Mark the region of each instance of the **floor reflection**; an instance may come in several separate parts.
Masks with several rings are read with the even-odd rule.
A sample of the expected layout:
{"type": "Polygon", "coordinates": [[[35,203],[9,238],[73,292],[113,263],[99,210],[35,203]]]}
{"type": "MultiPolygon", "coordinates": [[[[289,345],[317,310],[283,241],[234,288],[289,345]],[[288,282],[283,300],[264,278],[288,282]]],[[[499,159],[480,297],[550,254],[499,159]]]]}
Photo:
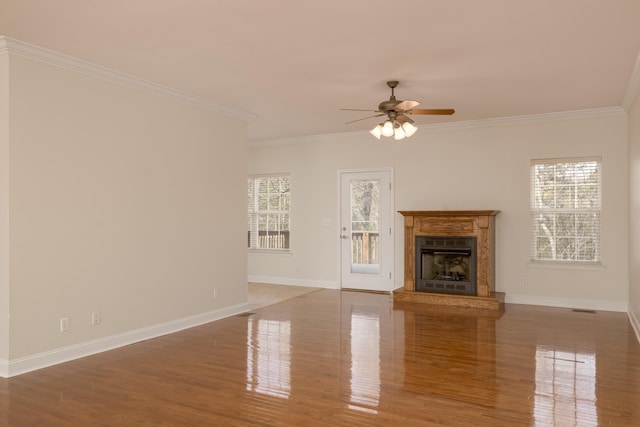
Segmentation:
{"type": "Polygon", "coordinates": [[[441,311],[410,306],[403,310],[404,320],[404,390],[423,395],[429,395],[491,407],[495,406],[497,393],[496,348],[496,319],[473,314],[453,313],[449,310],[441,311]]]}
{"type": "Polygon", "coordinates": [[[535,392],[534,410],[535,424],[540,426],[557,425],[598,425],[598,419],[596,405],[596,354],[589,354],[558,350],[539,345],[536,349],[535,392]]]}
{"type": "Polygon", "coordinates": [[[260,319],[255,321],[251,317],[248,321],[247,346],[247,390],[282,398],[289,398],[291,391],[291,321],[260,319]]]}
{"type": "Polygon", "coordinates": [[[350,381],[350,400],[352,409],[364,409],[377,407],[380,400],[380,315],[378,310],[366,307],[353,306],[351,315],[350,354],[351,358],[350,381]]]}

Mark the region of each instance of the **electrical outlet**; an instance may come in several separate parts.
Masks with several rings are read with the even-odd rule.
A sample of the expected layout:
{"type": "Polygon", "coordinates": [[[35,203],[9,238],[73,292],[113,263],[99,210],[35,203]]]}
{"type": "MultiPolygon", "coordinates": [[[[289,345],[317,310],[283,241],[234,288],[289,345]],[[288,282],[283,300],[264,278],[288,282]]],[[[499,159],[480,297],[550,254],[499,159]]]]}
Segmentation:
{"type": "Polygon", "coordinates": [[[520,286],[524,286],[525,284],[525,277],[521,276],[520,278],[519,276],[518,285],[520,286]]]}
{"type": "Polygon", "coordinates": [[[213,298],[216,299],[217,297],[217,290],[218,289],[214,288],[213,293],[213,298]]]}
{"type": "Polygon", "coordinates": [[[59,322],[60,322],[60,331],[61,333],[66,332],[69,330],[69,320],[66,316],[65,318],[61,318],[59,322]]]}
{"type": "Polygon", "coordinates": [[[101,319],[100,312],[93,312],[91,316],[91,322],[92,326],[96,326],[96,325],[100,324],[101,319]]]}

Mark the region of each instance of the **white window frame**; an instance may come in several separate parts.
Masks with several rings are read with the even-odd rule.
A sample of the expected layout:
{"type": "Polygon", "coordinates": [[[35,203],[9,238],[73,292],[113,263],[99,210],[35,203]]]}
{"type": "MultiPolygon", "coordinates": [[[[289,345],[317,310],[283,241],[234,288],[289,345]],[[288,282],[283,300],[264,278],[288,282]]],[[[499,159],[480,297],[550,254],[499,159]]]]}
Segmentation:
{"type": "Polygon", "coordinates": [[[248,175],[248,201],[248,251],[253,252],[284,253],[291,253],[291,181],[290,174],[286,173],[280,173],[276,174],[248,175]],[[259,196],[256,184],[259,180],[272,179],[276,179],[280,180],[286,178],[288,181],[289,186],[288,205],[288,209],[282,209],[282,201],[279,200],[280,209],[260,209],[259,202],[259,196]],[[260,238],[259,219],[260,215],[275,216],[287,215],[288,229],[280,229],[280,222],[278,221],[277,230],[269,230],[278,233],[282,231],[288,232],[286,236],[271,236],[276,238],[270,241],[260,238]]]}
{"type": "MultiPolygon", "coordinates": [[[[532,160],[530,168],[531,184],[531,229],[530,260],[533,265],[537,264],[601,266],[602,262],[601,248],[602,188],[602,157],[576,157],[574,158],[540,159],[532,160]],[[556,181],[551,185],[544,186],[540,185],[536,177],[536,168],[541,165],[579,164],[577,163],[595,163],[596,183],[581,183],[577,180],[573,181],[572,185],[559,185],[556,181]],[[572,188],[574,206],[544,206],[541,197],[541,192],[543,188],[554,193],[554,205],[560,200],[557,194],[560,188],[572,188]],[[578,215],[591,217],[595,229],[592,234],[586,234],[578,231],[578,215]],[[590,200],[591,206],[575,206],[581,203],[577,196],[580,187],[592,187],[595,193],[590,200]],[[570,258],[563,257],[557,252],[559,239],[573,240],[574,250],[570,258]],[[594,247],[592,259],[582,259],[583,252],[576,250],[580,241],[592,239],[594,247]],[[541,230],[549,237],[549,243],[552,253],[550,257],[540,257],[539,240],[543,238],[541,230]],[[574,230],[566,228],[556,228],[559,216],[570,217],[575,215],[574,230]],[[550,217],[553,227],[548,226],[550,217]],[[559,234],[564,230],[565,234],[559,234]]],[[[567,201],[566,197],[561,200],[567,201]]]]}

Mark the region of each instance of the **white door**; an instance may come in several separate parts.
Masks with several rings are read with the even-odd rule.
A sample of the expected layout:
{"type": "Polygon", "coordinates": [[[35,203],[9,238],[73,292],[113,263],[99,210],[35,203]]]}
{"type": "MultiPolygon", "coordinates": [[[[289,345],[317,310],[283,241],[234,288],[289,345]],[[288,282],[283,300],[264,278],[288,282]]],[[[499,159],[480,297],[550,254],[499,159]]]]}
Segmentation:
{"type": "Polygon", "coordinates": [[[393,250],[392,229],[392,205],[391,170],[358,171],[340,172],[340,212],[341,284],[342,288],[389,292],[393,290],[392,281],[393,250]]]}

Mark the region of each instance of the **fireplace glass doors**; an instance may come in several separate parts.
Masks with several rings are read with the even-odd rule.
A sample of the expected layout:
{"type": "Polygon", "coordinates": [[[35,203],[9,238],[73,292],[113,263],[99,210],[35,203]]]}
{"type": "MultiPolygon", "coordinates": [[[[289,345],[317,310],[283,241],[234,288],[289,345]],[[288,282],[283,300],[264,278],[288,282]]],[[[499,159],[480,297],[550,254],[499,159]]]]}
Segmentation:
{"type": "Polygon", "coordinates": [[[470,236],[454,237],[426,236],[417,236],[415,249],[416,259],[416,282],[415,287],[416,291],[471,295],[476,295],[476,237],[470,236]]]}

